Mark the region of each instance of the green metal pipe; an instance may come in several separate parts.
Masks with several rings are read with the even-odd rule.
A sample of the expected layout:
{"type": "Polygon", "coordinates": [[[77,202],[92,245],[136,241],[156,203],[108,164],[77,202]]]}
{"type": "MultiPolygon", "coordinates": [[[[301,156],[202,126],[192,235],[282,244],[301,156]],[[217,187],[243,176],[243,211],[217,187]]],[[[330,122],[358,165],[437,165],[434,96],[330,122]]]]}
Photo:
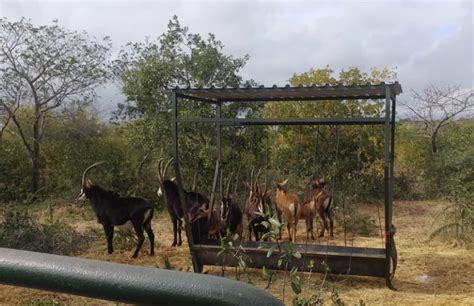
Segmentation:
{"type": "Polygon", "coordinates": [[[133,304],[178,305],[283,305],[283,303],[264,291],[248,284],[224,278],[207,275],[166,270],[76,258],[33,252],[0,248],[0,283],[5,284],[59,292],[133,304]]]}

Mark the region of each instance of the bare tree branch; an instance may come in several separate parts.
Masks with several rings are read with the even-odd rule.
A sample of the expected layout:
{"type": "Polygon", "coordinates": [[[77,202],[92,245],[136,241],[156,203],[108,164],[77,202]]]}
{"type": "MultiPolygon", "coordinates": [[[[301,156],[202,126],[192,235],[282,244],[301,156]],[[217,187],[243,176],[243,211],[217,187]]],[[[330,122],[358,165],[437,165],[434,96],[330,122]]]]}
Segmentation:
{"type": "Polygon", "coordinates": [[[442,128],[452,123],[456,120],[462,118],[462,115],[471,116],[474,109],[474,92],[472,89],[464,90],[458,85],[452,85],[444,87],[438,87],[434,85],[430,85],[419,91],[412,90],[412,96],[413,100],[411,104],[406,103],[402,103],[405,107],[413,113],[415,119],[421,120],[425,125],[425,133],[431,138],[432,154],[435,155],[437,151],[437,136],[442,128]]]}

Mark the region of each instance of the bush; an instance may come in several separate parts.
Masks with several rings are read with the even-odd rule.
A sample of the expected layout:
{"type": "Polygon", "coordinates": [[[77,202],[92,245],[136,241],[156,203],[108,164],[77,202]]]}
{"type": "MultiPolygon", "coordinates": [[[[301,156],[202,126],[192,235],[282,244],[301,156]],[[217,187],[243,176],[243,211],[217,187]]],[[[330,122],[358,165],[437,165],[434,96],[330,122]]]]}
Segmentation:
{"type": "Polygon", "coordinates": [[[4,219],[0,224],[0,247],[26,250],[63,255],[72,255],[77,254],[85,250],[88,246],[88,239],[76,231],[68,225],[57,220],[45,224],[41,224],[29,215],[27,210],[22,211],[5,212],[4,219]]]}

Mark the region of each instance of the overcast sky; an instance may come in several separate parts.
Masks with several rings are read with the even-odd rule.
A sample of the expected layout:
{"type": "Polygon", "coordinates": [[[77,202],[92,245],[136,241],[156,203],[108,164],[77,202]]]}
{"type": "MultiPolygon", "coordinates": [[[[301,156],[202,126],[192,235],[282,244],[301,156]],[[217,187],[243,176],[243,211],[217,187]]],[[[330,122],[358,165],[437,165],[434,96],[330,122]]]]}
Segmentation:
{"type": "MultiPolygon", "coordinates": [[[[429,84],[459,84],[466,88],[473,88],[474,61],[473,48],[473,1],[294,1],[126,1],[18,1],[0,0],[0,16],[13,21],[23,17],[29,18],[37,25],[49,23],[57,18],[60,25],[72,30],[83,30],[96,37],[111,36],[115,52],[127,42],[142,42],[146,36],[155,38],[165,31],[169,19],[176,13],[182,25],[189,26],[190,32],[205,35],[212,33],[225,44],[225,53],[238,57],[249,54],[250,59],[242,73],[244,79],[252,78],[264,85],[285,85],[293,73],[299,73],[328,65],[337,71],[354,65],[367,72],[370,67],[395,67],[404,92],[400,100],[408,100],[411,89],[419,89],[429,84]]],[[[99,110],[106,116],[123,98],[115,89],[100,90],[101,100],[99,110]]]]}

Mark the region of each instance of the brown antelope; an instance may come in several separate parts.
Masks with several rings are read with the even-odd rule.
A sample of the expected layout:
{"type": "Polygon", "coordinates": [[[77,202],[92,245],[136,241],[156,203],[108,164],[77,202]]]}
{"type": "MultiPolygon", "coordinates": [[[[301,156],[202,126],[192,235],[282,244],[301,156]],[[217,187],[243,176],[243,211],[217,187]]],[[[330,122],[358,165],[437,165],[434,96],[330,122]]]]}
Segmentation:
{"type": "Polygon", "coordinates": [[[151,221],[153,217],[154,208],[152,204],[145,200],[140,198],[125,197],[121,197],[117,194],[113,192],[105,190],[90,180],[86,180],[87,172],[103,162],[98,162],[88,167],[84,172],[82,178],[82,188],[78,199],[82,200],[88,198],[92,204],[92,208],[96,215],[98,223],[102,224],[107,241],[107,248],[109,254],[113,253],[113,243],[114,227],[123,225],[130,220],[138,238],[136,249],[131,258],[137,257],[145,239],[143,232],[146,231],[150,242],[150,255],[154,255],[154,235],[151,226],[151,221]]]}
{"type": "MultiPolygon", "coordinates": [[[[313,216],[317,213],[320,217],[323,224],[319,237],[324,237],[324,232],[326,228],[330,232],[330,236],[333,237],[333,220],[332,215],[331,206],[333,199],[331,194],[325,187],[325,183],[324,179],[316,179],[309,182],[310,189],[305,193],[305,204],[309,205],[310,210],[313,216]]],[[[309,218],[310,223],[311,235],[313,239],[312,226],[312,215],[310,220],[309,218]]]]}
{"type": "Polygon", "coordinates": [[[315,238],[313,232],[313,221],[315,213],[314,208],[314,206],[311,201],[305,201],[300,207],[301,211],[300,216],[300,220],[305,220],[306,228],[306,238],[309,239],[309,235],[311,235],[311,239],[315,241],[315,238]]]}
{"type": "Polygon", "coordinates": [[[296,242],[296,234],[298,221],[300,218],[301,209],[300,208],[301,204],[300,200],[298,196],[294,194],[288,193],[287,188],[288,179],[280,183],[275,182],[276,186],[276,207],[278,218],[280,222],[286,222],[289,236],[289,238],[292,242],[296,242]]]}

